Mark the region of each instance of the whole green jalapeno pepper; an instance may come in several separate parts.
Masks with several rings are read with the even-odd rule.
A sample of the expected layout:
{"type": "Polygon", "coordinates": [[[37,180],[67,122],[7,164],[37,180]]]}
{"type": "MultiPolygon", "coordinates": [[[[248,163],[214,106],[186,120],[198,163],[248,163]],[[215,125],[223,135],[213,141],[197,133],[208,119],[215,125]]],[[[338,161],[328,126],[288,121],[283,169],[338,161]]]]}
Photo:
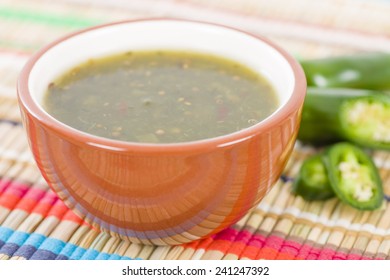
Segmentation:
{"type": "Polygon", "coordinates": [[[331,187],[339,199],[353,207],[362,210],[373,210],[379,208],[382,204],[384,196],[382,186],[381,180],[376,167],[368,155],[358,147],[348,143],[339,143],[332,146],[325,152],[324,161],[328,175],[329,180],[331,187]]]}
{"type": "Polygon", "coordinates": [[[381,93],[376,91],[352,89],[325,89],[308,87],[302,114],[301,124],[298,137],[301,141],[316,144],[321,144],[334,142],[342,140],[347,140],[356,143],[365,147],[386,149],[390,149],[390,125],[389,121],[390,117],[390,96],[381,93]]]}
{"type": "Polygon", "coordinates": [[[292,191],[296,194],[309,201],[318,200],[325,200],[329,198],[334,197],[334,192],[330,185],[326,169],[322,159],[323,155],[321,154],[317,154],[305,160],[301,166],[298,176],[294,182],[292,191]]]}
{"type": "Polygon", "coordinates": [[[308,86],[312,86],[324,88],[332,88],[336,87],[349,88],[356,88],[376,90],[390,90],[390,53],[381,53],[365,53],[356,55],[342,56],[321,59],[305,60],[301,61],[307,80],[308,86]]]}

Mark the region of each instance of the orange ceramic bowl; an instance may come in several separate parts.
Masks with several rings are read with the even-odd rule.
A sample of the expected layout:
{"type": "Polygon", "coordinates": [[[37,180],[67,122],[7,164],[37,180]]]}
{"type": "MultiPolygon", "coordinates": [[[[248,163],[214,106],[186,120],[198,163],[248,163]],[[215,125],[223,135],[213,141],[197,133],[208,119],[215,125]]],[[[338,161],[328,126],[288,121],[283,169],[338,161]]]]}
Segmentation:
{"type": "Polygon", "coordinates": [[[224,26],[198,22],[167,19],[128,21],[98,26],[69,35],[45,47],[32,57],[21,72],[18,83],[18,94],[22,117],[32,151],[38,166],[49,185],[70,208],[92,225],[113,235],[138,243],[164,245],[185,243],[214,234],[236,222],[260,202],[279,177],[292,151],[298,130],[306,88],[306,81],[300,65],[287,53],[266,39],[224,26]],[[280,106],[274,113],[262,122],[246,129],[219,137],[184,143],[162,144],[148,144],[117,141],[99,137],[79,131],[60,122],[46,112],[41,105],[44,94],[50,82],[70,68],[89,59],[127,50],[168,49],[191,50],[224,56],[240,61],[268,78],[273,85],[280,99],[280,106]]]}

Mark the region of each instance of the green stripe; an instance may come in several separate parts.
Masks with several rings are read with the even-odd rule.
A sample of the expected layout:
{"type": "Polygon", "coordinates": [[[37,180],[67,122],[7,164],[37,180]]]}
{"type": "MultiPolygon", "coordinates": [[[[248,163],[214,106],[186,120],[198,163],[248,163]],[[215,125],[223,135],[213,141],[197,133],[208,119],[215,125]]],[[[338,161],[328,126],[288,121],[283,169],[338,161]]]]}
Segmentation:
{"type": "Polygon", "coordinates": [[[74,16],[70,15],[61,15],[42,12],[40,11],[24,9],[15,9],[7,7],[0,7],[0,19],[19,21],[55,26],[66,27],[81,28],[90,26],[98,24],[103,22],[105,20],[74,16]]]}
{"type": "Polygon", "coordinates": [[[43,45],[34,45],[18,41],[9,41],[1,40],[0,38],[0,49],[15,50],[19,51],[28,52],[28,53],[33,52],[39,49],[43,45]]]}

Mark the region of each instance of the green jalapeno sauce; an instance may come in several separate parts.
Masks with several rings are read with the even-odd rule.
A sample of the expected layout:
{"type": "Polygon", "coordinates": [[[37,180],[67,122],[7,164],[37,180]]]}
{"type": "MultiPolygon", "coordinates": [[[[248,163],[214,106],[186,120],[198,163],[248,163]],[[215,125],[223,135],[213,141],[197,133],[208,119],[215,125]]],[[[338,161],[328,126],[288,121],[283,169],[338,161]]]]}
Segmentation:
{"type": "Polygon", "coordinates": [[[90,60],[72,69],[51,83],[45,96],[44,107],[49,113],[62,122],[82,131],[99,136],[124,141],[152,143],[161,143],[184,142],[216,137],[234,132],[256,124],[272,114],[279,104],[274,89],[267,80],[246,66],[229,59],[207,54],[179,51],[160,50],[162,51],[136,51],[90,60]]]}

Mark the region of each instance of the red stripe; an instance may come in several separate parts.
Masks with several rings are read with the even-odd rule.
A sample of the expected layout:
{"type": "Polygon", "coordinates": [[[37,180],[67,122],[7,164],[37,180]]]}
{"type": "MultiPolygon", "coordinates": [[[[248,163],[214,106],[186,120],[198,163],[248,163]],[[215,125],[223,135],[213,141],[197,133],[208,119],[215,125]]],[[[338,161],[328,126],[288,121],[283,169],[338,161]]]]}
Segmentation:
{"type": "Polygon", "coordinates": [[[275,235],[267,236],[257,233],[253,234],[246,230],[238,231],[232,228],[229,228],[207,239],[183,245],[183,247],[197,249],[212,250],[216,250],[220,251],[224,254],[236,254],[239,258],[258,259],[281,259],[285,260],[296,259],[371,259],[357,254],[345,253],[328,248],[320,248],[306,244],[302,244],[296,241],[288,240],[275,235]]]}
{"type": "Polygon", "coordinates": [[[84,221],[71,211],[69,209],[57,196],[57,195],[50,190],[43,190],[30,185],[5,179],[0,179],[0,206],[1,206],[10,210],[20,210],[41,215],[44,217],[53,216],[61,220],[67,220],[80,224],[85,224],[84,221]]]}
{"type": "Polygon", "coordinates": [[[39,202],[34,208],[31,212],[34,213],[39,214],[45,217],[46,217],[50,209],[56,205],[57,204],[55,204],[58,199],[58,198],[53,192],[49,191],[42,197],[42,198],[39,202]]]}
{"type": "Polygon", "coordinates": [[[19,201],[24,195],[27,191],[29,187],[23,184],[19,184],[19,183],[12,181],[14,182],[6,182],[6,186],[3,190],[2,194],[0,198],[0,205],[7,208],[12,209],[14,208],[19,201]]]}
{"type": "Polygon", "coordinates": [[[234,254],[238,256],[240,256],[245,249],[249,241],[252,236],[252,233],[246,230],[242,230],[244,231],[239,231],[235,241],[234,241],[226,253],[227,254],[234,254]]]}
{"type": "Polygon", "coordinates": [[[240,258],[257,259],[257,256],[259,252],[260,248],[256,246],[252,246],[248,245],[243,251],[241,255],[239,256],[240,258]]]}
{"type": "Polygon", "coordinates": [[[195,241],[190,243],[188,243],[181,245],[183,248],[187,248],[194,249],[194,250],[199,247],[199,240],[195,241]]]}
{"type": "Polygon", "coordinates": [[[266,238],[264,244],[263,249],[262,247],[256,259],[276,259],[278,253],[284,240],[276,236],[270,236],[268,237],[264,237],[262,238],[266,238]]]}
{"type": "Polygon", "coordinates": [[[36,206],[46,193],[44,190],[31,188],[26,191],[25,194],[19,201],[15,207],[17,209],[23,210],[27,212],[31,212],[32,209],[36,206]]]}
{"type": "Polygon", "coordinates": [[[72,210],[68,209],[68,210],[64,216],[63,215],[63,220],[71,221],[73,222],[81,225],[82,224],[86,224],[83,219],[82,219],[73,212],[72,210]]]}

